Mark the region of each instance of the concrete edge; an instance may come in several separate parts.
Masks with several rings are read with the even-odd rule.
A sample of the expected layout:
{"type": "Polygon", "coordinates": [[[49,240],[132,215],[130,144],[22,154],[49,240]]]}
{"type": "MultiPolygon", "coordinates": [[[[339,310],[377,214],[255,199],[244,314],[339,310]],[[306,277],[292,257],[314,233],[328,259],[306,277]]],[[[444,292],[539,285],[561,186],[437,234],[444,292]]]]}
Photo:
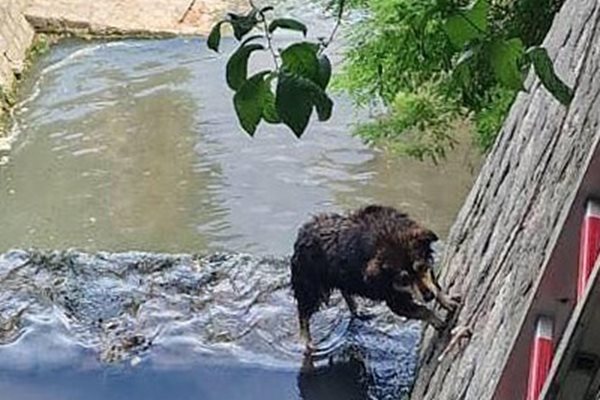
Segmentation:
{"type": "Polygon", "coordinates": [[[85,40],[105,39],[109,40],[130,39],[164,39],[176,37],[194,37],[203,34],[200,30],[154,29],[144,29],[109,26],[95,25],[87,21],[64,18],[41,17],[28,14],[23,0],[9,0],[4,4],[0,5],[0,165],[7,162],[14,138],[9,136],[7,130],[10,124],[11,113],[19,87],[20,82],[35,60],[60,40],[66,38],[81,38],[85,40]]]}

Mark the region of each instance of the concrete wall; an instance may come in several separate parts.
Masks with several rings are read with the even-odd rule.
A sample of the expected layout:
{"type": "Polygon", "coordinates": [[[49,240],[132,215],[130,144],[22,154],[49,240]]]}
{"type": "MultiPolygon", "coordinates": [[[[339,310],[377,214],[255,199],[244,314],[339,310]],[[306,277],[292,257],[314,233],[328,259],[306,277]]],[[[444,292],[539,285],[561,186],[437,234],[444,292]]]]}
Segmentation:
{"type": "MultiPolygon", "coordinates": [[[[600,2],[596,0],[566,0],[544,42],[558,74],[574,91],[574,98],[568,107],[561,105],[532,75],[526,82],[527,91],[519,94],[465,204],[457,217],[446,243],[446,253],[441,266],[443,286],[463,296],[463,304],[457,316],[457,325],[471,327],[473,337],[444,354],[449,335],[438,335],[430,328],[426,330],[422,354],[422,362],[412,396],[412,400],[486,400],[523,399],[526,386],[530,347],[537,316],[547,315],[555,317],[555,335],[559,338],[575,302],[579,232],[587,198],[600,196],[600,70],[600,2]]],[[[568,399],[578,399],[573,392],[568,399]]]]}
{"type": "MultiPolygon", "coordinates": [[[[25,59],[29,48],[34,38],[34,31],[23,15],[22,12],[25,4],[25,0],[0,0],[0,87],[4,93],[10,92],[17,77],[22,73],[25,66],[25,59]]],[[[6,106],[6,104],[0,104],[0,117],[6,106]]]]}

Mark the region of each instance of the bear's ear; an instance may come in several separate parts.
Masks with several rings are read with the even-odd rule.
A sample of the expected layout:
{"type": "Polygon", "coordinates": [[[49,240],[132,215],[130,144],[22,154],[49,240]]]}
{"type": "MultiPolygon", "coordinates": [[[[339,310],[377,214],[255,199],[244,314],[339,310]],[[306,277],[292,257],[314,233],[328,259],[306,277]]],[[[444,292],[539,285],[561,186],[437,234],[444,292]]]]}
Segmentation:
{"type": "Polygon", "coordinates": [[[439,240],[438,236],[431,230],[420,227],[412,228],[409,234],[413,239],[422,242],[431,243],[439,240]]]}
{"type": "Polygon", "coordinates": [[[423,239],[431,243],[439,240],[438,236],[432,231],[427,229],[424,229],[423,235],[423,239]]]}

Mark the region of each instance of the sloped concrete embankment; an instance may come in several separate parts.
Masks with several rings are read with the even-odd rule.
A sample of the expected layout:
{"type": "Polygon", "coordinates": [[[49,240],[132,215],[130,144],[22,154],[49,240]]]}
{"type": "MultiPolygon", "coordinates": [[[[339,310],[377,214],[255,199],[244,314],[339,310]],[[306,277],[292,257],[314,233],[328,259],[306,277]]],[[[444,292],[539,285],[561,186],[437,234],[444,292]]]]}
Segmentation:
{"type": "Polygon", "coordinates": [[[7,112],[10,105],[16,81],[24,71],[27,53],[33,41],[35,32],[23,15],[23,9],[26,3],[21,0],[0,0],[0,159],[9,148],[9,144],[7,139],[2,137],[2,122],[6,117],[7,112]]]}

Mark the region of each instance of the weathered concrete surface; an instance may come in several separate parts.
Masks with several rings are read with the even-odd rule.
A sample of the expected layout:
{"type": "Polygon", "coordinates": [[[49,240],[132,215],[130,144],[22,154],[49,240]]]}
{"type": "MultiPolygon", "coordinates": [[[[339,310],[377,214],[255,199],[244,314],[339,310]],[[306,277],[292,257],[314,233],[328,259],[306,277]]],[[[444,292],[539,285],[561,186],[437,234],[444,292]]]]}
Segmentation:
{"type": "MultiPolygon", "coordinates": [[[[23,72],[27,50],[33,41],[34,31],[25,19],[21,12],[24,5],[24,0],[0,0],[0,120],[7,106],[5,98],[11,90],[16,78],[23,72]]],[[[0,139],[0,156],[5,146],[0,139]]]]}
{"type": "Polygon", "coordinates": [[[428,328],[424,338],[421,369],[412,394],[414,400],[430,399],[449,400],[459,399],[478,400],[491,399],[513,343],[516,339],[539,283],[540,272],[544,269],[574,200],[579,184],[600,137],[600,4],[595,0],[568,0],[559,14],[545,41],[558,73],[575,91],[573,102],[568,108],[561,105],[543,88],[537,78],[530,77],[527,84],[528,92],[520,94],[511,111],[503,129],[449,235],[447,250],[443,263],[443,284],[453,292],[464,295],[464,304],[458,315],[458,324],[472,327],[474,336],[462,350],[454,349],[439,363],[438,358],[446,343],[428,328]]]}
{"type": "Polygon", "coordinates": [[[224,2],[212,0],[109,0],[100,1],[79,0],[28,0],[28,5],[25,9],[25,15],[38,32],[56,33],[75,32],[80,34],[103,35],[153,35],[176,34],[204,34],[208,32],[214,19],[220,17],[223,11],[224,2]]]}
{"type": "MultiPolygon", "coordinates": [[[[220,0],[105,0],[101,1],[81,0],[0,0],[0,122],[9,107],[7,99],[11,94],[15,81],[25,69],[27,53],[33,41],[35,32],[62,34],[72,34],[96,36],[153,36],[207,34],[215,20],[221,18],[227,9],[238,9],[241,5],[241,1],[224,2],[220,0]]],[[[0,138],[0,164],[4,154],[10,147],[6,138],[0,138]]],[[[2,127],[0,123],[0,137],[2,135],[2,127]]]]}

